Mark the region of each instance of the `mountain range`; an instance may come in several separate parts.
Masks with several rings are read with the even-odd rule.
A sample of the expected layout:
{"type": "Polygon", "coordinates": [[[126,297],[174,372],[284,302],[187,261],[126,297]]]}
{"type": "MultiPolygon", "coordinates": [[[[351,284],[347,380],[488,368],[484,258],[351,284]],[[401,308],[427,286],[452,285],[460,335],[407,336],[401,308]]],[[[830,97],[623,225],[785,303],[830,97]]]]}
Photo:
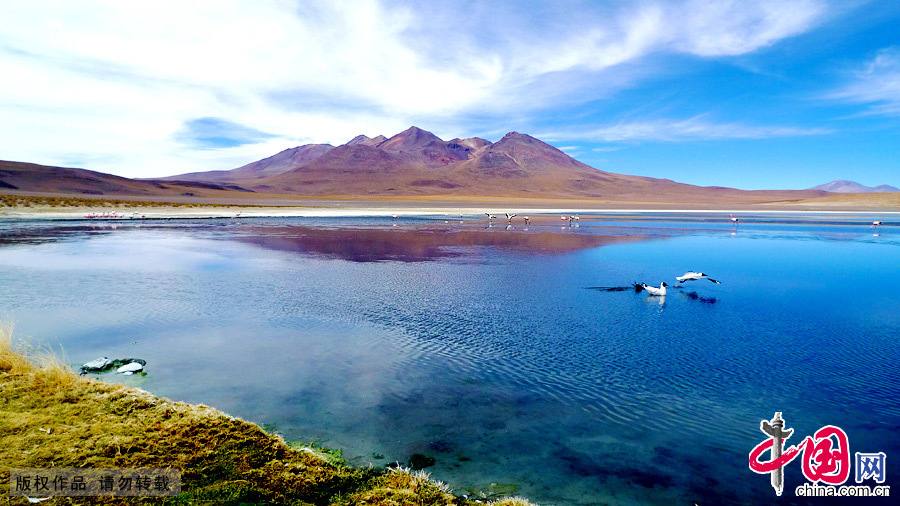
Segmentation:
{"type": "Polygon", "coordinates": [[[234,169],[189,173],[157,179],[131,179],[80,169],[44,166],[19,162],[0,162],[0,189],[24,192],[111,195],[168,196],[207,198],[238,198],[242,200],[304,197],[333,198],[389,197],[553,199],[573,199],[636,204],[684,203],[693,205],[779,203],[812,199],[829,195],[820,188],[805,190],[762,190],[748,191],[722,187],[704,187],[679,183],[672,180],[626,175],[598,170],[574,159],[560,150],[532,136],[511,131],[495,142],[477,137],[444,140],[430,132],[414,126],[390,137],[360,135],[341,145],[313,144],[298,146],[234,169]]]}
{"type": "Polygon", "coordinates": [[[834,193],[873,193],[896,192],[900,192],[900,188],[884,184],[872,187],[863,185],[857,182],[848,180],[834,180],[834,181],[813,187],[812,190],[819,190],[834,193]]]}
{"type": "Polygon", "coordinates": [[[163,179],[170,182],[199,182],[235,185],[257,192],[325,196],[355,195],[388,196],[438,195],[600,199],[609,200],[655,201],[676,196],[683,200],[702,199],[714,192],[716,196],[765,201],[782,197],[805,198],[823,194],[815,191],[794,192],[789,196],[777,191],[745,191],[728,188],[694,186],[663,179],[626,175],[598,170],[576,160],[553,146],[526,134],[510,131],[495,143],[478,137],[458,138],[446,141],[423,129],[414,126],[389,138],[360,135],[343,145],[311,144],[288,149],[269,157],[232,170],[182,174],[163,179]]]}

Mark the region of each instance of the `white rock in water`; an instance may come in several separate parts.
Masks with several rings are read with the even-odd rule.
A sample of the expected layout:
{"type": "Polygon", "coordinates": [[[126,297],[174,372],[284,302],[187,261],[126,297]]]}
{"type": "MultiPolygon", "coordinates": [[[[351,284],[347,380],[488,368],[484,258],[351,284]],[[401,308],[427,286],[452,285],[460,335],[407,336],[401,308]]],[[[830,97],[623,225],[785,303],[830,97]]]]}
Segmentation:
{"type": "Polygon", "coordinates": [[[122,366],[117,369],[117,373],[130,374],[141,371],[144,366],[137,362],[132,362],[122,366]]]}
{"type": "Polygon", "coordinates": [[[103,369],[112,362],[108,357],[98,358],[93,360],[86,363],[81,366],[85,369],[103,369]]]}

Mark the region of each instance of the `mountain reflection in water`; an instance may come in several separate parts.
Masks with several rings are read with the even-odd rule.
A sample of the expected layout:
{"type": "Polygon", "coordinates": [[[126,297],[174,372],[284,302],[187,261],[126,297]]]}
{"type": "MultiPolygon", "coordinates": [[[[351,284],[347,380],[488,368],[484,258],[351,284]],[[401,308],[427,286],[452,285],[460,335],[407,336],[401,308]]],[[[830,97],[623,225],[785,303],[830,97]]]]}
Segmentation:
{"type": "Polygon", "coordinates": [[[485,247],[526,251],[533,253],[556,254],[611,244],[641,241],[650,237],[642,235],[602,235],[577,233],[570,231],[540,231],[470,228],[329,228],[298,226],[268,226],[243,229],[240,236],[228,238],[267,249],[300,253],[307,255],[358,262],[398,261],[405,262],[418,262],[462,256],[471,253],[473,249],[485,247]]]}

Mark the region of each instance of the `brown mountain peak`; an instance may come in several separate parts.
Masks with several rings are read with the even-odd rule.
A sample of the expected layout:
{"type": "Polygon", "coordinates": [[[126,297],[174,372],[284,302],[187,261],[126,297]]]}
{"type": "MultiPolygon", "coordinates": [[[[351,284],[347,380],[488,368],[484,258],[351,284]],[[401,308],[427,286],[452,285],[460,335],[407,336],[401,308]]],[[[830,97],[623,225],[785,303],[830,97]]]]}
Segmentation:
{"type": "Polygon", "coordinates": [[[498,144],[502,142],[515,142],[536,143],[550,146],[542,141],[536,138],[529,135],[520,133],[515,131],[511,131],[504,135],[497,143],[498,144]]]}
{"type": "Polygon", "coordinates": [[[435,135],[429,131],[423,129],[414,125],[413,125],[408,128],[399,134],[397,135],[435,135]]]}
{"type": "Polygon", "coordinates": [[[346,143],[348,145],[361,144],[371,142],[371,138],[363,134],[360,134],[355,137],[346,143]]]}
{"type": "Polygon", "coordinates": [[[416,150],[434,142],[443,143],[441,139],[432,133],[412,125],[411,127],[393,136],[380,144],[379,147],[383,149],[397,151],[405,151],[416,150]]]}
{"type": "Polygon", "coordinates": [[[387,139],[383,135],[379,135],[375,137],[369,137],[363,134],[362,134],[355,137],[346,143],[346,145],[358,145],[375,146],[387,139]]]}

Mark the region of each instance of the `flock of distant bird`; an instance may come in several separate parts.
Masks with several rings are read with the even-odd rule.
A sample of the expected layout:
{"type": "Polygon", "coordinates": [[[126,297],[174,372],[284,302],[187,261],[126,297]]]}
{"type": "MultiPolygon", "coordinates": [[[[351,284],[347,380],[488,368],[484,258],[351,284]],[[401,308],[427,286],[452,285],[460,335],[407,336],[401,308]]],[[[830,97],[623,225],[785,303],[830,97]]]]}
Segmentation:
{"type": "MultiPolygon", "coordinates": [[[[566,221],[570,223],[580,221],[580,216],[576,214],[574,215],[562,215],[560,218],[561,221],[566,221]]],[[[507,224],[512,224],[513,219],[519,215],[515,213],[507,213],[503,213],[506,218],[507,224]]],[[[742,220],[738,217],[733,214],[730,214],[729,217],[730,222],[736,225],[742,220]]],[[[489,222],[492,222],[498,219],[496,214],[485,212],[489,222]]],[[[871,225],[877,227],[882,225],[882,220],[874,220],[871,225]]],[[[530,221],[530,217],[527,215],[522,217],[526,225],[528,225],[530,221]]],[[[399,215],[393,213],[392,218],[394,219],[398,219],[399,215]]],[[[459,218],[463,218],[461,214],[459,218]]]]}
{"type": "MultiPolygon", "coordinates": [[[[730,214],[729,217],[731,222],[735,224],[739,223],[740,219],[732,214],[730,214]]],[[[880,220],[876,220],[872,221],[871,226],[876,227],[878,227],[882,225],[882,221],[880,220]]]]}
{"type": "MultiPolygon", "coordinates": [[[[519,215],[515,213],[504,213],[508,224],[512,223],[513,218],[519,215]]],[[[484,213],[488,218],[489,222],[492,222],[497,219],[497,215],[490,213],[484,213]]],[[[530,221],[530,217],[526,215],[527,216],[523,216],[524,221],[527,226],[530,221]]]]}
{"type": "MultiPolygon", "coordinates": [[[[563,221],[574,222],[581,220],[579,215],[564,215],[559,218],[563,221]]],[[[518,216],[518,214],[512,213],[504,213],[508,224],[511,224],[513,219],[518,216]]],[[[497,215],[490,213],[484,213],[488,218],[489,222],[492,222],[497,219],[497,215]]],[[[526,225],[528,225],[530,221],[530,217],[526,215],[523,218],[526,225]]]]}
{"type": "MultiPolygon", "coordinates": [[[[576,214],[577,215],[562,215],[559,220],[571,222],[580,221],[580,216],[576,214]]],[[[519,214],[511,213],[504,213],[507,223],[511,224],[513,219],[519,214]]],[[[729,214],[729,221],[734,224],[737,224],[742,220],[733,214],[729,214]]],[[[488,218],[489,222],[492,222],[497,219],[497,215],[488,212],[484,213],[488,218]]],[[[879,220],[872,221],[872,226],[879,226],[883,223],[879,220]]],[[[525,223],[528,224],[530,220],[530,216],[523,216],[525,223]]]]}

